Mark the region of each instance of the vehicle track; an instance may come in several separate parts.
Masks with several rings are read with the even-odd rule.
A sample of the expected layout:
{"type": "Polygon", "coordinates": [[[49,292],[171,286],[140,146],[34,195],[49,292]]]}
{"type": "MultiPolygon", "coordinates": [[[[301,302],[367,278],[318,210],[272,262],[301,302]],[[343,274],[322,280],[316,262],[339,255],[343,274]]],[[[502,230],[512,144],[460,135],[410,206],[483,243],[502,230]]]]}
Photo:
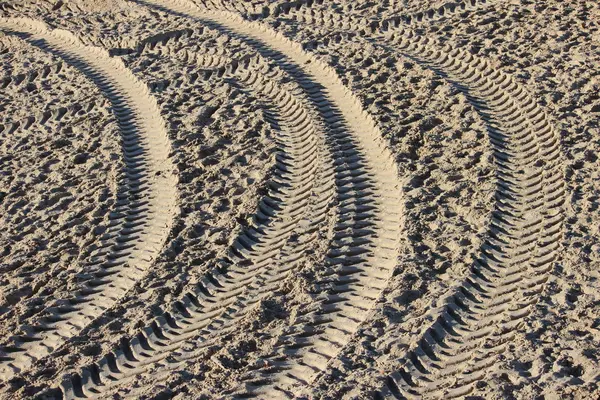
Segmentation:
{"type": "Polygon", "coordinates": [[[466,94],[488,125],[498,167],[497,207],[493,214],[488,236],[479,259],[472,269],[471,274],[455,291],[436,323],[415,342],[415,347],[403,361],[405,365],[388,378],[384,389],[376,395],[380,398],[449,398],[469,394],[477,381],[483,378],[485,371],[494,361],[494,355],[500,353],[518,327],[519,323],[530,311],[543,287],[558,251],[562,229],[564,193],[564,180],[560,165],[559,137],[533,99],[511,79],[468,53],[433,45],[428,39],[421,39],[408,28],[376,23],[392,33],[392,42],[387,42],[388,37],[381,36],[369,41],[373,44],[407,56],[447,78],[466,94]],[[425,54],[436,54],[439,59],[426,59],[425,54]]]}
{"type": "MultiPolygon", "coordinates": [[[[465,92],[490,126],[490,136],[496,151],[499,181],[497,195],[498,206],[492,217],[488,240],[482,250],[482,254],[466,282],[458,288],[436,324],[427,331],[405,363],[411,365],[389,378],[387,387],[379,396],[407,397],[412,396],[457,397],[469,393],[477,380],[482,378],[486,368],[493,362],[493,355],[501,351],[521,321],[530,311],[547,278],[558,250],[562,224],[562,203],[564,199],[564,185],[559,164],[559,138],[547,121],[542,111],[524,91],[506,76],[486,65],[479,68],[480,78],[490,75],[495,81],[469,82],[470,75],[461,76],[452,64],[452,80],[465,92]],[[414,388],[424,383],[419,381],[426,381],[427,389],[414,388]],[[472,86],[461,86],[462,78],[472,86]],[[489,90],[494,85],[501,95],[489,90]],[[478,93],[479,84],[485,89],[478,93]],[[535,238],[542,231],[543,237],[535,238]],[[498,328],[492,326],[502,322],[498,328]]],[[[408,50],[409,37],[405,35],[400,51],[417,59],[422,52],[435,50],[415,45],[412,54],[408,50]]],[[[382,33],[391,30],[403,30],[400,20],[393,20],[375,25],[382,33]]],[[[415,22],[444,16],[427,12],[427,18],[417,18],[415,22]]],[[[444,55],[450,59],[455,62],[456,53],[449,52],[444,55]]],[[[473,57],[465,53],[459,56],[471,61],[473,57]]],[[[272,363],[274,371],[280,372],[281,366],[272,363]]],[[[411,18],[401,22],[411,24],[411,18]]],[[[319,24],[327,25],[326,21],[318,21],[319,24]]],[[[265,381],[259,381],[263,389],[265,381]]],[[[250,393],[239,392],[245,396],[250,393]]]]}
{"type": "MultiPolygon", "coordinates": [[[[352,282],[360,286],[362,284],[362,290],[381,290],[381,284],[386,281],[375,276],[359,276],[361,271],[357,270],[352,271],[351,267],[345,270],[347,271],[349,276],[351,272],[358,274],[353,279],[349,279],[348,276],[344,276],[345,283],[352,282]],[[364,285],[366,284],[360,280],[367,281],[368,285],[364,285]],[[368,281],[375,281],[375,285],[374,283],[368,281]]],[[[332,296],[327,296],[326,292],[331,290],[335,291],[337,289],[330,284],[335,281],[335,275],[332,279],[331,275],[334,275],[335,269],[335,265],[330,265],[328,272],[330,276],[322,281],[322,291],[317,291],[314,295],[317,297],[323,297],[322,302],[325,303],[333,301],[332,296]]],[[[368,200],[363,198],[359,207],[362,207],[365,212],[365,215],[360,216],[362,220],[358,224],[361,231],[355,235],[355,240],[360,242],[361,245],[365,245],[367,242],[360,239],[361,237],[365,235],[365,229],[369,229],[369,227],[376,224],[369,224],[369,222],[363,219],[368,219],[366,214],[370,211],[364,203],[368,203],[368,200]]],[[[348,232],[339,233],[342,228],[346,228],[347,231],[351,224],[342,224],[342,226],[338,225],[337,229],[338,231],[338,240],[333,243],[333,247],[337,249],[332,252],[335,253],[339,251],[339,248],[343,247],[349,243],[349,239],[352,239],[348,233],[348,232]]],[[[190,54],[182,48],[175,50],[166,47],[165,51],[158,50],[158,52],[167,56],[181,57],[182,53],[186,60],[193,59],[197,57],[190,54]]],[[[197,56],[212,66],[222,66],[224,62],[221,57],[217,56],[213,57],[197,56]]],[[[303,316],[306,318],[313,318],[320,312],[325,312],[339,319],[341,317],[330,310],[327,310],[327,305],[321,305],[320,311],[314,310],[310,314],[309,316],[303,316]]],[[[343,121],[331,117],[328,122],[330,125],[343,124],[343,121]]],[[[372,300],[367,293],[362,293],[363,299],[372,300]]],[[[329,321],[322,317],[321,325],[325,325],[329,321]]],[[[343,181],[349,177],[346,175],[342,174],[340,181],[343,181]]],[[[360,180],[361,173],[357,171],[356,175],[358,178],[355,182],[360,180]]],[[[392,209],[398,205],[388,204],[388,209],[392,209]]],[[[315,336],[320,333],[317,327],[314,331],[315,336]]],[[[317,339],[321,341],[325,340],[323,334],[317,339]]],[[[342,159],[345,157],[344,154],[338,154],[338,158],[342,159]]],[[[394,259],[388,267],[389,268],[395,265],[394,259]]],[[[342,197],[342,201],[349,203],[347,198],[342,197]]],[[[300,319],[295,322],[301,325],[303,320],[300,319]]],[[[342,190],[346,189],[342,183],[340,186],[342,190]]],[[[372,215],[373,220],[376,220],[377,216],[376,215],[372,215]]],[[[293,336],[292,332],[288,332],[289,337],[293,336]]],[[[183,359],[184,359],[191,358],[187,354],[183,359]]],[[[175,359],[182,359],[180,356],[176,356],[175,359]]],[[[355,324],[356,321],[352,321],[350,325],[355,324]]],[[[361,310],[352,310],[355,312],[359,312],[361,310]]],[[[306,336],[306,332],[301,333],[306,336]]],[[[345,129],[341,129],[338,131],[342,131],[345,129]]],[[[346,323],[349,321],[341,321],[346,323]]],[[[299,358],[299,354],[295,355],[299,358]]],[[[268,362],[272,365],[274,363],[268,362]]]]}
{"type": "MultiPolygon", "coordinates": [[[[349,139],[348,113],[337,102],[347,94],[340,92],[333,97],[324,83],[314,83],[314,72],[304,74],[295,58],[302,48],[291,45],[292,58],[263,37],[263,32],[244,31],[249,22],[240,21],[224,12],[196,13],[188,9],[181,12],[228,33],[240,31],[263,55],[270,56],[288,73],[295,78],[329,125],[340,129],[328,128],[335,161],[323,162],[321,153],[300,166],[301,171],[312,173],[311,184],[301,175],[290,174],[288,169],[307,159],[303,152],[299,158],[278,159],[274,189],[259,205],[258,224],[239,237],[228,258],[219,269],[226,278],[210,276],[203,287],[204,292],[223,293],[220,307],[228,307],[225,313],[206,317],[206,311],[198,306],[198,294],[187,296],[174,312],[105,360],[105,373],[95,365],[64,389],[75,397],[93,395],[98,386],[111,386],[105,380],[128,378],[141,370],[124,370],[142,359],[144,363],[161,362],[168,352],[175,356],[163,366],[181,365],[196,356],[202,347],[194,343],[200,337],[214,337],[229,328],[242,314],[276,286],[296,265],[315,230],[299,228],[310,222],[314,205],[303,197],[323,180],[337,184],[340,222],[352,212],[358,217],[349,217],[349,224],[338,223],[336,236],[324,267],[325,273],[332,276],[317,283],[312,307],[298,317],[282,337],[278,338],[273,354],[266,358],[268,366],[245,376],[246,386],[231,393],[237,396],[294,397],[306,385],[310,384],[349,340],[371,308],[359,307],[359,303],[373,304],[395,265],[393,246],[383,251],[396,240],[393,233],[384,244],[374,244],[364,237],[402,223],[399,211],[383,222],[376,219],[382,210],[397,206],[395,197],[381,197],[376,184],[393,183],[398,179],[393,175],[346,171],[371,162],[349,139]],[[228,280],[231,268],[257,259],[267,273],[247,274],[233,283],[228,280]],[[335,176],[318,177],[330,162],[336,164],[335,176]],[[157,353],[147,356],[168,341],[177,342],[177,347],[166,346],[157,353]],[[343,191],[356,188],[372,193],[357,195],[343,191]],[[234,293],[222,283],[233,287],[240,282],[244,289],[234,293]],[[282,223],[275,212],[282,212],[289,219],[282,223]],[[382,260],[384,266],[377,272],[371,268],[382,260]],[[281,236],[271,241],[272,226],[281,236]],[[298,210],[286,211],[286,204],[298,205],[298,210]],[[195,333],[187,337],[185,331],[190,325],[195,333]],[[350,265],[335,267],[340,258],[350,265]],[[289,190],[291,182],[302,188],[289,190]]],[[[297,15],[303,21],[344,30],[369,27],[379,32],[400,31],[389,46],[446,77],[464,92],[486,121],[498,168],[497,206],[491,217],[488,237],[468,278],[458,286],[434,325],[424,330],[396,373],[390,376],[378,397],[455,397],[468,394],[512,336],[535,302],[555,258],[562,229],[563,182],[559,164],[559,139],[538,106],[514,81],[464,52],[433,46],[425,40],[402,34],[403,26],[435,20],[468,8],[471,2],[459,2],[455,8],[445,5],[438,9],[412,15],[394,16],[375,23],[360,19],[336,20],[325,14],[304,16],[294,4],[278,13],[297,15]]],[[[201,79],[240,73],[237,65],[218,53],[202,60],[213,70],[201,71],[201,79]]],[[[249,73],[239,81],[254,88],[275,77],[268,64],[261,64],[264,74],[249,73]]],[[[181,30],[152,38],[137,51],[184,37],[188,31],[181,30]]],[[[281,139],[284,154],[293,153],[293,134],[281,139]]],[[[274,113],[267,118],[276,125],[296,114],[274,113]]],[[[270,99],[292,104],[296,94],[270,99]]],[[[298,144],[315,148],[320,146],[303,137],[298,144]]],[[[29,76],[10,80],[7,84],[19,84],[29,76]]],[[[326,195],[316,208],[326,210],[326,195]]],[[[222,9],[223,2],[213,1],[212,6],[222,9]]]]}
{"type": "Polygon", "coordinates": [[[167,236],[175,206],[175,182],[168,159],[169,145],[165,127],[156,103],[149,95],[147,89],[118,61],[110,58],[100,49],[83,46],[73,35],[61,30],[49,31],[43,23],[34,20],[0,18],[0,27],[5,33],[19,37],[33,45],[57,55],[92,80],[106,95],[111,103],[121,130],[126,169],[120,180],[116,206],[111,212],[108,232],[102,237],[97,251],[84,269],[87,276],[83,277],[80,287],[72,297],[59,300],[49,307],[33,322],[21,327],[21,331],[9,339],[9,343],[0,348],[0,378],[6,380],[26,370],[33,362],[51,353],[79,332],[123,296],[152,264],[167,236]]]}
{"type": "MultiPolygon", "coordinates": [[[[306,338],[305,348],[314,347],[330,347],[334,354],[339,348],[331,348],[331,337],[336,336],[338,346],[348,340],[351,332],[340,330],[335,333],[335,322],[349,321],[344,312],[354,312],[354,327],[366,316],[369,307],[361,308],[359,304],[372,304],[374,292],[381,288],[377,278],[389,277],[391,270],[395,264],[395,254],[401,217],[399,195],[399,185],[388,193],[385,189],[379,192],[370,185],[379,183],[384,187],[392,188],[398,183],[391,158],[382,147],[366,143],[367,151],[385,153],[382,164],[389,162],[388,168],[365,172],[356,169],[357,165],[368,164],[378,157],[371,153],[372,159],[362,160],[360,152],[352,154],[348,146],[351,142],[348,133],[354,129],[359,132],[372,132],[377,140],[381,140],[372,121],[360,108],[354,99],[352,105],[348,104],[351,96],[340,83],[336,75],[329,70],[331,75],[325,76],[322,71],[328,67],[321,65],[311,71],[310,78],[286,60],[280,64],[290,75],[295,76],[321,111],[329,126],[333,127],[331,135],[340,146],[336,158],[341,164],[336,177],[336,182],[340,188],[338,196],[341,204],[338,226],[340,233],[336,245],[340,248],[331,252],[327,271],[330,275],[330,282],[335,282],[331,291],[338,292],[338,296],[325,296],[319,307],[305,319],[300,318],[297,322],[298,331],[302,331],[302,326],[315,325],[314,321],[307,321],[322,312],[329,313],[334,322],[322,317],[319,326],[323,330],[315,329],[312,336],[306,338]],[[316,90],[315,86],[321,85],[330,90],[336,84],[342,86],[332,102],[326,105],[323,100],[329,96],[316,90]],[[359,128],[343,126],[352,112],[362,114],[365,118],[359,128]],[[374,189],[372,194],[354,193],[352,189],[374,189]],[[382,237],[380,242],[376,242],[369,234],[382,237]],[[381,216],[381,208],[386,210],[388,219],[381,216]],[[355,187],[346,192],[345,183],[355,187]],[[316,77],[317,85],[309,80],[316,77]],[[381,269],[374,269],[374,265],[380,264],[381,269]],[[330,327],[330,331],[324,334],[324,330],[330,327]],[[389,228],[388,237],[384,234],[389,228]],[[341,109],[337,109],[338,103],[341,109]]],[[[281,396],[281,388],[289,375],[296,373],[299,379],[295,380],[296,384],[312,374],[320,367],[324,367],[327,355],[316,361],[318,350],[312,351],[295,351],[288,364],[274,373],[269,374],[269,379],[273,385],[267,390],[274,390],[281,396]],[[308,363],[314,368],[300,367],[301,363],[308,363]]],[[[228,34],[234,33],[239,24],[253,25],[231,15],[233,24],[224,23],[228,34]]],[[[294,60],[309,57],[299,47],[284,39],[287,45],[295,49],[294,60]]],[[[277,45],[269,37],[262,39],[268,45],[277,50],[282,47],[277,45]]],[[[244,40],[244,34],[251,37],[247,42],[254,41],[255,33],[247,31],[237,37],[244,40]]],[[[267,49],[266,53],[259,51],[265,55],[273,55],[274,51],[267,49]]],[[[249,392],[253,392],[256,388],[251,383],[248,387],[249,392]]],[[[279,62],[281,55],[277,54],[272,57],[279,62]]],[[[265,389],[267,385],[261,385],[261,390],[265,389]]],[[[294,332],[290,332],[290,336],[294,336],[294,332]]]]}
{"type": "MultiPolygon", "coordinates": [[[[186,359],[180,348],[192,345],[197,351],[203,339],[233,325],[250,308],[279,286],[282,280],[292,271],[300,266],[303,252],[308,248],[326,218],[325,214],[332,198],[332,186],[330,158],[318,134],[319,130],[297,96],[273,83],[281,73],[256,58],[244,64],[233,60],[216,70],[198,71],[205,79],[230,77],[267,99],[267,103],[276,105],[277,109],[267,112],[267,119],[277,133],[278,150],[274,175],[268,185],[268,193],[259,203],[253,225],[243,231],[233,244],[228,253],[197,289],[185,295],[172,311],[157,319],[151,327],[122,347],[122,353],[118,351],[107,356],[64,387],[65,398],[74,398],[100,393],[144,371],[171,354],[171,359],[165,368],[174,368],[186,359]],[[294,247],[289,245],[289,239],[294,233],[297,237],[294,247]],[[121,354],[132,354],[134,359],[124,359],[121,354]],[[140,343],[147,343],[146,347],[139,347],[140,343]],[[113,369],[107,368],[113,360],[113,369]],[[265,71],[267,75],[260,74],[258,70],[265,71]]],[[[206,61],[212,67],[213,57],[191,56],[189,52],[161,49],[159,53],[177,57],[184,57],[187,62],[196,62],[203,68],[206,61]]],[[[221,63],[227,63],[222,56],[221,63]]]]}
{"type": "MultiPolygon", "coordinates": [[[[436,47],[407,35],[397,34],[392,42],[400,52],[443,75],[463,91],[488,123],[498,167],[497,208],[492,215],[488,238],[470,275],[456,290],[436,323],[420,336],[398,372],[389,377],[378,397],[456,397],[470,393],[475,382],[481,378],[497,353],[501,352],[523,317],[527,315],[543,285],[556,254],[561,233],[563,186],[559,162],[559,138],[533,101],[514,81],[466,53],[436,47]]],[[[315,308],[301,316],[278,342],[274,353],[267,359],[269,367],[248,375],[246,387],[233,393],[242,397],[295,395],[294,388],[311,383],[346,342],[362,318],[347,320],[347,313],[357,314],[353,301],[335,296],[355,291],[323,280],[315,293],[315,308]],[[334,306],[338,299],[343,307],[334,306]]],[[[361,270],[358,275],[365,275],[362,281],[351,276],[348,280],[366,292],[356,295],[371,302],[384,286],[361,270]]],[[[234,304],[234,314],[255,303],[255,287],[247,286],[234,304]]],[[[207,66],[223,68],[205,72],[203,79],[209,79],[212,74],[223,75],[232,64],[220,55],[213,55],[207,66]]],[[[128,364],[139,355],[134,350],[149,352],[142,339],[123,349],[120,360],[128,364]]],[[[81,392],[95,393],[84,384],[94,388],[103,378],[93,367],[81,380],[81,392]]],[[[399,29],[413,20],[394,16],[377,25],[382,32],[399,29]]],[[[198,350],[178,349],[175,353],[175,362],[181,363],[198,355],[198,350]]],[[[296,246],[287,240],[276,257],[286,259],[296,246]]],[[[361,228],[370,228],[368,220],[377,216],[366,211],[361,228]]],[[[176,333],[178,321],[174,318],[163,326],[176,333]]],[[[211,335],[229,325],[217,320],[211,335]]],[[[360,202],[352,198],[348,203],[353,207],[372,200],[364,197],[360,202]]],[[[333,281],[340,282],[345,271],[333,271],[333,281]]],[[[260,276],[254,286],[269,283],[269,277],[260,276]]],[[[416,22],[444,16],[426,14],[416,22]]],[[[159,40],[167,43],[170,37],[179,38],[179,32],[159,40]]],[[[328,120],[330,124],[344,124],[344,119],[328,120]]],[[[108,369],[122,365],[107,360],[108,369]]],[[[189,312],[191,301],[182,308],[181,313],[189,312]]],[[[336,169],[336,182],[343,180],[342,176],[336,169]]],[[[292,76],[295,69],[283,66],[292,76]]],[[[228,323],[238,320],[228,315],[228,323]]],[[[368,309],[357,311],[364,316],[368,309]]],[[[112,377],[121,376],[113,370],[112,377]]],[[[333,151],[336,159],[341,152],[333,151]]],[[[327,263],[326,271],[334,268],[327,263]]],[[[269,117],[276,122],[277,115],[269,117]]]]}
{"type": "MultiPolygon", "coordinates": [[[[274,59],[278,65],[297,81],[326,121],[335,149],[335,177],[340,205],[336,244],[338,248],[331,251],[328,257],[330,281],[338,283],[338,291],[352,292],[345,299],[343,293],[336,297],[331,296],[322,302],[324,312],[329,312],[339,323],[344,317],[341,310],[349,311],[353,304],[372,299],[371,292],[359,295],[361,285],[386,273],[391,275],[391,268],[396,265],[395,255],[400,227],[400,188],[390,154],[380,142],[379,132],[370,118],[362,111],[358,102],[343,86],[331,68],[315,60],[291,42],[254,23],[249,23],[232,14],[223,12],[205,13],[187,3],[166,3],[169,10],[192,18],[224,33],[235,36],[255,48],[260,54],[274,59]],[[384,216],[382,210],[387,204],[391,206],[384,216]],[[372,265],[382,262],[382,271],[372,265]],[[358,290],[344,290],[355,286],[358,290]],[[342,307],[340,298],[347,304],[342,307]]],[[[128,365],[136,367],[141,359],[146,363],[153,362],[154,346],[161,347],[161,352],[167,351],[170,342],[177,342],[174,347],[179,348],[184,339],[194,338],[192,334],[184,335],[181,331],[192,330],[196,335],[201,328],[209,334],[222,328],[226,322],[216,319],[208,324],[215,316],[199,313],[203,323],[195,327],[180,322],[192,318],[196,309],[200,309],[203,297],[211,297],[226,280],[217,275],[210,274],[196,293],[186,296],[173,314],[167,313],[120,350],[104,358],[99,364],[85,370],[81,377],[77,376],[62,388],[67,398],[88,396],[100,391],[114,379],[121,380],[127,374],[128,365]]],[[[274,269],[273,273],[261,275],[255,288],[247,286],[247,296],[243,292],[228,294],[228,298],[238,295],[237,299],[252,305],[250,293],[255,298],[254,290],[271,290],[287,271],[274,269]]],[[[356,326],[369,310],[356,305],[351,311],[360,313],[353,320],[356,326]]],[[[194,356],[195,351],[190,351],[174,352],[175,358],[183,361],[194,356]]],[[[308,357],[297,353],[290,366],[308,357]]],[[[231,264],[221,270],[228,275],[231,270],[231,264]]],[[[315,344],[324,339],[314,337],[315,344]]],[[[323,207],[327,202],[323,200],[318,207],[323,207]]],[[[321,320],[324,329],[328,321],[321,320]]],[[[350,339],[346,333],[343,340],[350,339]]],[[[307,321],[296,321],[303,325],[307,321]]],[[[167,357],[161,353],[158,358],[167,357]]]]}
{"type": "Polygon", "coordinates": [[[426,329],[400,364],[397,371],[388,377],[384,389],[377,394],[377,398],[452,398],[467,395],[473,391],[475,383],[484,377],[487,368],[495,362],[495,355],[502,352],[522,320],[531,310],[543,288],[559,249],[563,222],[564,182],[560,159],[560,138],[535,102],[514,80],[466,52],[432,45],[427,38],[421,38],[407,33],[392,35],[392,42],[399,51],[446,77],[464,92],[487,123],[497,167],[496,207],[492,214],[487,238],[469,275],[456,289],[432,326],[426,329]]]}

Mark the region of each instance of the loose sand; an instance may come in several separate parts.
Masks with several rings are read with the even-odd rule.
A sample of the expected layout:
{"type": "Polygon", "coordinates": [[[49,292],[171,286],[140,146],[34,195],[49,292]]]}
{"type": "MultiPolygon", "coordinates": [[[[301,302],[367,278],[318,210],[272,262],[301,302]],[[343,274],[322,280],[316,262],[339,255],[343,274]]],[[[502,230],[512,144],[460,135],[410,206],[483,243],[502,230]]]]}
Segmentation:
{"type": "Polygon", "coordinates": [[[145,0],[0,0],[0,399],[138,398],[143,399],[301,398],[312,399],[454,398],[489,399],[595,399],[600,397],[600,167],[600,6],[596,1],[462,0],[319,1],[145,0]]]}

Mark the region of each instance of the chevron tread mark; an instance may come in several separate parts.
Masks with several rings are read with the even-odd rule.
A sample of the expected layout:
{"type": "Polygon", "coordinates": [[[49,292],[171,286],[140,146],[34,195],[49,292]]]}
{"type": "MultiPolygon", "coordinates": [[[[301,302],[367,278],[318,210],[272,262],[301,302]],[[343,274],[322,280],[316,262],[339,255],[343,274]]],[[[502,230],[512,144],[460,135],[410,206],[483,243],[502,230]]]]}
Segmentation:
{"type": "MultiPolygon", "coordinates": [[[[221,68],[209,74],[207,79],[229,76],[267,99],[268,103],[279,104],[278,108],[267,111],[267,118],[277,132],[277,140],[280,150],[277,155],[275,172],[268,185],[268,193],[260,202],[252,224],[235,240],[227,255],[220,260],[217,267],[194,292],[189,293],[168,313],[151,324],[152,329],[142,332],[118,351],[108,355],[97,364],[86,369],[81,376],[77,376],[63,389],[67,398],[102,392],[126,382],[130,378],[148,369],[171,353],[173,361],[164,368],[174,368],[186,359],[180,348],[189,346],[190,340],[201,343],[202,339],[217,335],[233,325],[251,307],[276,288],[291,271],[299,266],[303,252],[310,244],[325,218],[325,213],[332,197],[332,184],[327,176],[332,167],[327,164],[327,152],[318,148],[317,128],[301,102],[288,90],[279,88],[272,81],[278,77],[275,71],[267,76],[257,72],[265,65],[249,64],[245,68],[230,60],[228,68],[221,68]],[[292,246],[286,245],[294,232],[297,236],[299,245],[292,246]],[[110,359],[114,359],[119,373],[108,368],[110,359]],[[134,351],[136,360],[122,358],[130,351],[134,351]],[[139,348],[139,343],[148,343],[147,349],[139,348]],[[98,379],[89,379],[97,375],[98,379]]],[[[201,60],[208,60],[199,55],[191,58],[205,68],[201,60]]]]}
{"type": "Polygon", "coordinates": [[[530,311],[542,289],[557,254],[561,240],[565,191],[560,161],[560,139],[544,114],[529,95],[511,78],[465,52],[431,45],[428,39],[421,39],[407,31],[391,36],[399,51],[445,76],[463,90],[487,123],[497,167],[496,209],[492,214],[488,237],[469,275],[450,298],[435,323],[424,332],[396,372],[389,376],[378,398],[452,398],[471,394],[476,382],[485,376],[486,369],[494,363],[496,354],[501,353],[510,342],[521,321],[530,311]]]}

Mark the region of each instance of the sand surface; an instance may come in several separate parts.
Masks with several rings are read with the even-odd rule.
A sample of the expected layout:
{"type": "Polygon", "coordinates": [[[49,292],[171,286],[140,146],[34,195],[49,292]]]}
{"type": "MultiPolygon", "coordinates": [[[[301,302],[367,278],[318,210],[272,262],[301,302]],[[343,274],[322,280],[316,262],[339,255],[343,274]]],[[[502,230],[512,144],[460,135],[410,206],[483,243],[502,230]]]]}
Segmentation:
{"type": "Polygon", "coordinates": [[[316,0],[0,0],[0,399],[217,399],[240,398],[281,399],[600,399],[600,5],[597,1],[463,0],[320,1],[316,0]]]}

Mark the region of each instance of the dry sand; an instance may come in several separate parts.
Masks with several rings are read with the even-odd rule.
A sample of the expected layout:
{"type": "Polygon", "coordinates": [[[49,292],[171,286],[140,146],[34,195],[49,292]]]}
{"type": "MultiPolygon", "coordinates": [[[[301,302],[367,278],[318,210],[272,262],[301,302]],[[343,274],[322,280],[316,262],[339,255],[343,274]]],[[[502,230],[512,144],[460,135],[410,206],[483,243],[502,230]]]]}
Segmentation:
{"type": "Polygon", "coordinates": [[[464,0],[309,1],[155,0],[0,0],[0,399],[138,398],[143,399],[302,398],[309,399],[466,398],[475,399],[600,399],[600,166],[600,6],[596,1],[464,0]]]}

